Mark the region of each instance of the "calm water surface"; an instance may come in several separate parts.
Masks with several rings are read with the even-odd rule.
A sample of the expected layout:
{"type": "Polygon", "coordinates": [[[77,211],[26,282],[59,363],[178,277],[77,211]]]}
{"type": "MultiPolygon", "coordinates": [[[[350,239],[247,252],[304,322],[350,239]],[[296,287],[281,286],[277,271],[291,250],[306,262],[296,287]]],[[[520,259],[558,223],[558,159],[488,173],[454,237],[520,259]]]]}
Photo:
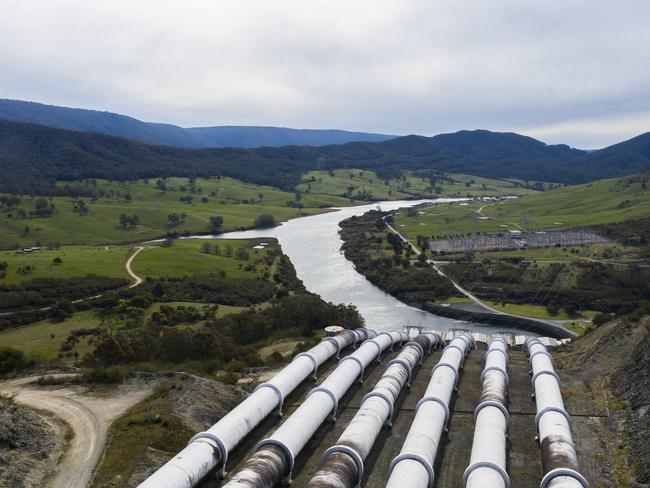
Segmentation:
{"type": "MultiPolygon", "coordinates": [[[[366,326],[379,331],[396,329],[407,325],[422,326],[433,329],[442,330],[453,328],[461,328],[494,333],[496,329],[437,316],[409,306],[384,292],[372,284],[354,268],[353,264],[345,258],[341,250],[342,241],[339,235],[339,222],[353,216],[357,216],[380,206],[382,210],[391,210],[435,201],[433,200],[383,202],[360,206],[340,208],[332,212],[290,220],[275,228],[225,233],[217,237],[223,239],[239,239],[272,237],[278,239],[285,254],[289,256],[299,277],[309,291],[319,294],[326,301],[355,305],[366,321],[366,326]]],[[[445,204],[459,199],[436,199],[436,203],[445,204]]],[[[214,238],[214,236],[191,236],[195,238],[214,238]]]]}

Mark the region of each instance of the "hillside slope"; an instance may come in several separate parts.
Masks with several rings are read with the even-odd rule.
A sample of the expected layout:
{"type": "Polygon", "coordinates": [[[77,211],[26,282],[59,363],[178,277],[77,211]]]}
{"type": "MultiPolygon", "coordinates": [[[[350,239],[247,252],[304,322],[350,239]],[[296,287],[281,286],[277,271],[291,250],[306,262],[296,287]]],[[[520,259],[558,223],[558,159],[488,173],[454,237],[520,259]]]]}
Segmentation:
{"type": "Polygon", "coordinates": [[[225,147],[250,147],[296,145],[320,146],[330,144],[340,144],[353,141],[383,141],[395,137],[390,135],[334,130],[297,129],[277,127],[241,126],[225,126],[185,128],[170,124],[144,122],[128,116],[109,112],[54,106],[17,100],[0,99],[0,119],[44,125],[51,127],[86,132],[95,132],[134,140],[150,144],[165,145],[188,148],[225,147]]]}
{"type": "Polygon", "coordinates": [[[71,180],[84,178],[129,179],[160,176],[203,176],[226,175],[252,182],[291,189],[298,183],[302,172],[319,169],[354,168],[375,170],[380,178],[399,175],[402,170],[429,170],[463,173],[494,178],[512,178],[569,183],[581,183],[611,175],[622,176],[650,167],[650,133],[599,151],[588,153],[561,145],[547,145],[531,138],[511,133],[497,133],[481,130],[460,132],[432,137],[408,136],[377,143],[359,142],[319,147],[303,146],[264,147],[251,149],[233,148],[191,149],[148,145],[125,139],[94,133],[70,131],[43,126],[0,120],[0,191],[33,192],[51,188],[54,180],[71,180]]]}

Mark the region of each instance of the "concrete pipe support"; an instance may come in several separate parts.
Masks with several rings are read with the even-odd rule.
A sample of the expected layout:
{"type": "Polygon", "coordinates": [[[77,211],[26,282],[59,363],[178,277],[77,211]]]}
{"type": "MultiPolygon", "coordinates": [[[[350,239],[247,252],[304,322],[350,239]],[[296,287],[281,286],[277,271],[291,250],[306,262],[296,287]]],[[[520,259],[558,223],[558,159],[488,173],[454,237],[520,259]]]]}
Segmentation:
{"type": "Polygon", "coordinates": [[[432,370],[432,376],[424,396],[417,404],[415,417],[399,455],[392,462],[390,466],[390,475],[386,488],[425,488],[433,486],[434,478],[434,465],[441,437],[448,423],[450,415],[449,403],[453,392],[458,383],[459,371],[462,366],[465,357],[474,343],[473,337],[469,334],[461,334],[453,339],[446,347],[439,362],[432,370]]]}
{"type": "Polygon", "coordinates": [[[315,374],[318,367],[341,350],[360,341],[374,337],[374,332],[365,329],[347,330],[336,336],[326,338],[317,345],[305,352],[297,355],[291,363],[286,366],[268,382],[261,385],[246,399],[209,429],[194,436],[183,450],[141,484],[140,488],[189,488],[195,486],[211,471],[216,468],[223,474],[228,455],[235,446],[265,418],[274,411],[280,412],[285,397],[307,378],[315,374]]]}
{"type": "Polygon", "coordinates": [[[475,428],[470,463],[463,476],[465,488],[507,488],[511,485],[507,470],[507,432],[509,420],[509,415],[507,407],[507,391],[509,379],[507,373],[508,347],[503,336],[494,335],[486,353],[485,366],[481,375],[482,392],[479,403],[474,412],[475,428]]]}
{"type": "Polygon", "coordinates": [[[391,361],[372,391],[364,396],[359,410],[335,444],[325,451],[321,459],[320,467],[306,487],[311,488],[349,488],[361,485],[364,469],[364,462],[371,450],[383,426],[391,423],[394,412],[394,405],[402,389],[409,381],[413,372],[425,353],[443,342],[438,334],[427,333],[418,336],[404,346],[398,357],[391,361]]]}
{"type": "Polygon", "coordinates": [[[382,352],[402,342],[408,338],[405,332],[392,332],[380,334],[364,342],[351,354],[342,359],[338,366],[323,382],[320,386],[311,390],[306,399],[296,410],[270,437],[259,442],[255,448],[255,453],[245,461],[244,467],[225,484],[223,488],[270,488],[283,481],[289,481],[291,477],[295,458],[324,421],[329,417],[335,419],[339,401],[356,380],[362,377],[365,369],[372,361],[380,358],[382,352]]]}
{"type": "Polygon", "coordinates": [[[535,419],[539,442],[541,447],[544,476],[539,488],[588,488],[588,482],[579,471],[579,465],[571,433],[571,419],[564,406],[560,389],[560,379],[554,369],[552,358],[544,344],[536,338],[529,338],[526,342],[526,347],[531,365],[532,381],[537,412],[535,419]]]}

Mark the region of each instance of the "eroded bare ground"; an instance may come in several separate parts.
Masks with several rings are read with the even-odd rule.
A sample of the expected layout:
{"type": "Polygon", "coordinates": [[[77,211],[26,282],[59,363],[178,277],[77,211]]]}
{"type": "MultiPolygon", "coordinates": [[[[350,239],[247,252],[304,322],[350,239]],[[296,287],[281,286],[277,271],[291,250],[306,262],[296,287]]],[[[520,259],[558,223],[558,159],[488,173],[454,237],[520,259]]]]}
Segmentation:
{"type": "MultiPolygon", "coordinates": [[[[65,445],[65,452],[61,457],[61,449],[64,443],[65,431],[43,415],[39,415],[40,419],[49,423],[50,428],[55,431],[52,450],[41,454],[42,460],[34,459],[33,469],[49,473],[49,478],[44,486],[42,480],[25,479],[24,487],[48,486],[58,488],[85,487],[90,479],[94,468],[104,449],[108,427],[113,420],[121,415],[133,405],[143,400],[152,393],[154,385],[140,380],[134,380],[113,388],[92,390],[82,386],[40,387],[33,383],[39,377],[33,376],[0,383],[0,393],[12,397],[17,405],[31,408],[65,422],[72,432],[72,437],[65,445]]],[[[6,476],[0,479],[0,487],[15,476],[11,466],[7,469],[6,476]]]]}

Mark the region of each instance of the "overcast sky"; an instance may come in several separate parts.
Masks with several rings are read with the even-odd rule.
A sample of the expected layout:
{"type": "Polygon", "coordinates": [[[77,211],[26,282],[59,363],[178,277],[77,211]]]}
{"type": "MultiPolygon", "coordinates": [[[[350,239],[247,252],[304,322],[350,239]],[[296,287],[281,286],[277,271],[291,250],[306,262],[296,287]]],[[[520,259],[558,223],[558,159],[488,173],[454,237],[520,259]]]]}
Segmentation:
{"type": "Polygon", "coordinates": [[[114,111],[150,121],[175,123],[184,126],[219,125],[268,125],[307,128],[337,128],[396,134],[431,134],[477,128],[517,131],[551,143],[564,143],[583,148],[601,147],[650,130],[650,0],[549,0],[292,0],[127,0],[0,0],[0,98],[26,99],[51,104],[114,111]]]}

